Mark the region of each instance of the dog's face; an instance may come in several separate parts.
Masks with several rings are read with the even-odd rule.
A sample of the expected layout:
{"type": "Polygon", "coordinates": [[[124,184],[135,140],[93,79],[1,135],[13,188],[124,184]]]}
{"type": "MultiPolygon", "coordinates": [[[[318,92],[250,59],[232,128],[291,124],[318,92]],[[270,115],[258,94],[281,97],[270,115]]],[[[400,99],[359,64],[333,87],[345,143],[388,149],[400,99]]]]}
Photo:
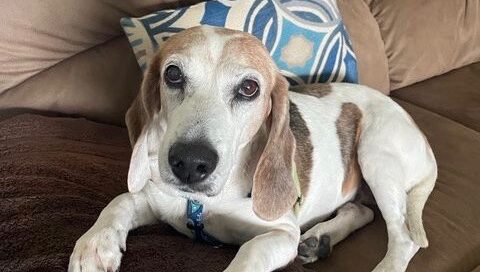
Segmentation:
{"type": "Polygon", "coordinates": [[[272,64],[260,43],[243,33],[209,28],[196,28],[171,38],[160,52],[159,81],[161,96],[162,118],[166,124],[166,130],[159,147],[159,165],[160,175],[163,181],[176,187],[181,191],[212,196],[219,193],[232,170],[240,149],[248,143],[263,123],[270,110],[270,94],[273,82],[272,64]]]}
{"type": "MultiPolygon", "coordinates": [[[[214,196],[221,191],[238,161],[240,152],[255,136],[263,125],[268,121],[270,135],[268,141],[271,145],[287,144],[287,152],[282,152],[283,148],[278,146],[275,160],[265,155],[269,150],[266,146],[262,157],[266,168],[273,167],[276,162],[280,162],[285,171],[289,171],[292,156],[293,138],[288,127],[288,112],[287,83],[279,74],[267,51],[260,41],[246,33],[224,29],[205,27],[196,27],[184,31],[169,38],[152,60],[143,83],[141,92],[127,114],[127,124],[133,142],[141,138],[140,131],[147,134],[145,130],[162,130],[148,137],[148,154],[156,153],[159,180],[183,197],[194,198],[214,196]]],[[[267,179],[263,176],[274,169],[257,170],[254,175],[267,179]]],[[[267,189],[264,185],[258,190],[254,184],[253,195],[267,189]]]]}

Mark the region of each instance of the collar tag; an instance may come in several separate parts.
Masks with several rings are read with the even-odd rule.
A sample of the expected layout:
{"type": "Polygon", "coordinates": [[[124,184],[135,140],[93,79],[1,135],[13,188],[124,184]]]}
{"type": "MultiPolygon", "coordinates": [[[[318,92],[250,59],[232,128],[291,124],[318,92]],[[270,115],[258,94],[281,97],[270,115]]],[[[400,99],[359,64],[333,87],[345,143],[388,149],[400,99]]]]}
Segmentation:
{"type": "Polygon", "coordinates": [[[203,216],[203,204],[195,200],[187,199],[187,228],[189,228],[194,236],[195,241],[202,242],[210,245],[214,247],[220,247],[224,244],[219,241],[204,231],[203,216]]]}

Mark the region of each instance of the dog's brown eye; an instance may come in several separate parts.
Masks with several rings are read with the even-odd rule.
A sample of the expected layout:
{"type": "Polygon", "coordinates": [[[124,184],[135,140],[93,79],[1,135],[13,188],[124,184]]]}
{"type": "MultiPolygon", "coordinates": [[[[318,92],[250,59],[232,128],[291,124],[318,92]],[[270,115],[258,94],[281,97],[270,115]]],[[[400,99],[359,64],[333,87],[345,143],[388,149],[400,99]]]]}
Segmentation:
{"type": "Polygon", "coordinates": [[[244,97],[247,98],[252,98],[258,93],[259,87],[257,82],[253,80],[247,79],[243,81],[240,87],[239,94],[244,97]]]}
{"type": "Polygon", "coordinates": [[[167,84],[173,87],[175,87],[177,88],[182,86],[184,81],[184,78],[182,72],[179,67],[174,65],[171,65],[167,67],[165,71],[165,79],[167,84]]]}

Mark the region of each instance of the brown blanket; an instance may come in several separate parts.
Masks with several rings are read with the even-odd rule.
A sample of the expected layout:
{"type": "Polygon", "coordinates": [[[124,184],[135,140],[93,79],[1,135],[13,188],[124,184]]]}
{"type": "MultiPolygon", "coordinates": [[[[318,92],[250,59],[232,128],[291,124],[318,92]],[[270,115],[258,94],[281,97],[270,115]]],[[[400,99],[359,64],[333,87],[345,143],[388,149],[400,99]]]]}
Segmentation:
{"type": "MultiPolygon", "coordinates": [[[[126,179],[131,151],[126,129],[118,127],[100,124],[80,118],[55,118],[36,115],[21,115],[0,121],[0,271],[66,271],[70,254],[77,239],[94,223],[100,212],[116,195],[126,191],[126,179]]],[[[198,244],[176,232],[166,224],[161,223],[157,225],[143,228],[131,232],[128,238],[127,250],[122,261],[121,271],[223,271],[238,249],[234,246],[217,249],[202,244],[198,244]]],[[[293,264],[286,271],[303,271],[301,265],[293,264]]]]}
{"type": "MultiPolygon", "coordinates": [[[[126,129],[98,123],[81,118],[45,116],[29,114],[4,116],[0,111],[0,271],[66,271],[70,254],[76,241],[94,222],[103,208],[117,195],[126,191],[126,179],[131,151],[126,129]]],[[[424,220],[431,247],[419,252],[410,263],[408,271],[463,272],[477,270],[480,264],[480,183],[478,183],[480,154],[480,135],[447,119],[406,103],[402,102],[402,106],[408,110],[428,137],[436,154],[440,169],[439,179],[424,211],[424,220]]],[[[234,256],[238,248],[233,246],[217,249],[201,244],[194,243],[165,224],[159,224],[130,232],[120,271],[222,271],[234,256]]],[[[382,258],[386,250],[386,232],[383,220],[377,213],[375,221],[350,236],[336,247],[329,259],[302,267],[299,263],[290,264],[284,271],[349,271],[362,272],[371,271],[382,258]]]]}

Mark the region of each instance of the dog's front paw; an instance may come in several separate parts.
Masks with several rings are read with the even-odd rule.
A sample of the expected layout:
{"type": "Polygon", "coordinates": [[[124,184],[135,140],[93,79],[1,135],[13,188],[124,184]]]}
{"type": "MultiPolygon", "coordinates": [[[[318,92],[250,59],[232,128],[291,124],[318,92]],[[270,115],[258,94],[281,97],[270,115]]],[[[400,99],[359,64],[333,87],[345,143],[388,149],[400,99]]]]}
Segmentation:
{"type": "Polygon", "coordinates": [[[120,265],[122,254],[126,247],[126,238],[127,232],[118,230],[111,227],[97,228],[93,227],[78,240],[70,257],[70,261],[68,271],[71,272],[99,272],[97,271],[112,272],[117,271],[120,265]]]}

